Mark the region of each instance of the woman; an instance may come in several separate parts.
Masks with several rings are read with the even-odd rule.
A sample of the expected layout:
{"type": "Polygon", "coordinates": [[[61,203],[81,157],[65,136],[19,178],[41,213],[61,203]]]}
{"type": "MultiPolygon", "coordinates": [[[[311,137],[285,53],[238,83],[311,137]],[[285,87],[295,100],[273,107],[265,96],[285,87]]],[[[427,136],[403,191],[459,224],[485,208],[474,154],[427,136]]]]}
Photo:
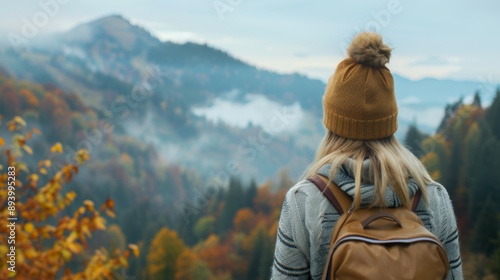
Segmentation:
{"type": "Polygon", "coordinates": [[[321,279],[327,258],[331,235],[339,215],[335,209],[322,194],[315,185],[306,179],[318,174],[328,178],[353,199],[353,205],[355,209],[375,206],[396,207],[409,205],[411,199],[420,188],[422,197],[415,212],[426,228],[438,238],[444,246],[450,267],[447,279],[463,279],[457,227],[451,201],[445,188],[432,180],[422,163],[397,140],[393,135],[397,129],[397,106],[392,75],[385,64],[389,62],[391,49],[383,43],[379,34],[364,32],[356,36],[348,49],[348,57],[339,64],[334,74],[328,82],[323,100],[324,110],[324,124],[328,131],[317,151],[316,157],[304,173],[302,180],[288,191],[283,205],[279,223],[272,275],[272,279],[321,279]]]}

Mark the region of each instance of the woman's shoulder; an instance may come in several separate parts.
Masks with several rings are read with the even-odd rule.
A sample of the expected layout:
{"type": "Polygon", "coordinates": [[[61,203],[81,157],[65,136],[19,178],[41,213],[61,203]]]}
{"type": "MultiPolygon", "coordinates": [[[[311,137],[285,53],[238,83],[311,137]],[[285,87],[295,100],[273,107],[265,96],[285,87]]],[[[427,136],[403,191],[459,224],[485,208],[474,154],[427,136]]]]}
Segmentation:
{"type": "Polygon", "coordinates": [[[291,199],[296,200],[313,196],[320,194],[322,194],[320,192],[314,184],[310,181],[306,179],[303,179],[294,184],[287,192],[286,195],[286,199],[291,199]]]}
{"type": "Polygon", "coordinates": [[[451,200],[450,199],[447,189],[441,184],[437,182],[433,181],[429,184],[428,184],[426,189],[428,194],[429,200],[429,201],[432,205],[432,202],[440,204],[447,203],[451,200]]]}

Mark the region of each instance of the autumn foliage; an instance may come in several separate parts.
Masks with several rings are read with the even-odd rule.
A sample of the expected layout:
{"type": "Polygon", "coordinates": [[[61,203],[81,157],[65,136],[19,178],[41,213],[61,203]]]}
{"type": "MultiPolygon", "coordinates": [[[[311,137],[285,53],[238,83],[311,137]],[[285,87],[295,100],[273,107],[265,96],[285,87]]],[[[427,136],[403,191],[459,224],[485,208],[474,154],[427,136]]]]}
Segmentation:
{"type": "MultiPolygon", "coordinates": [[[[32,136],[41,132],[34,128],[25,133],[26,123],[21,117],[15,117],[7,123],[8,129],[13,135],[10,140],[0,138],[0,158],[6,165],[0,165],[0,219],[4,224],[11,215],[7,206],[8,188],[7,190],[8,167],[15,167],[15,215],[17,219],[15,229],[15,243],[10,245],[4,240],[0,243],[0,255],[5,256],[13,245],[16,253],[15,272],[10,272],[5,261],[0,262],[0,279],[11,277],[19,279],[112,279],[117,270],[128,265],[128,260],[131,254],[138,256],[139,252],[137,245],[130,244],[127,250],[116,250],[110,253],[104,248],[98,248],[90,253],[88,242],[93,232],[106,230],[106,220],[102,213],[114,217],[114,201],[110,198],[100,207],[96,207],[92,201],[86,199],[71,215],[65,214],[65,210],[71,206],[77,195],[74,191],[66,191],[64,188],[79,171],[79,165],[90,159],[86,150],[79,150],[73,157],[78,164],[65,164],[54,175],[49,177],[47,171],[53,165],[50,159],[40,161],[33,170],[27,163],[34,150],[28,145],[32,136]],[[75,272],[69,264],[76,261],[82,262],[81,269],[75,272]]],[[[28,92],[20,92],[27,102],[26,106],[38,106],[38,102],[34,96],[28,92]]],[[[55,144],[50,150],[52,154],[63,153],[62,144],[55,144]]],[[[5,239],[11,234],[9,228],[2,226],[0,230],[0,235],[5,239]]]]}

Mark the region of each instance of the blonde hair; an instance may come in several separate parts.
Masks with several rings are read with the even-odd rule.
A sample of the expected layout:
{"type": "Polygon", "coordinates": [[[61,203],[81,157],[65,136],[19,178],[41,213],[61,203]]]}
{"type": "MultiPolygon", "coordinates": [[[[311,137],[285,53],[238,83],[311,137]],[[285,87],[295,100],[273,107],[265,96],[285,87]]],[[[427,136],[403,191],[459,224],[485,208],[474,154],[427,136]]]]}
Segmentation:
{"type": "Polygon", "coordinates": [[[331,164],[329,177],[331,181],[340,167],[350,159],[354,159],[355,165],[354,176],[355,184],[354,209],[359,208],[361,203],[361,177],[368,174],[362,174],[363,160],[369,159],[370,168],[373,174],[373,180],[375,187],[375,194],[370,207],[385,207],[384,198],[384,194],[388,187],[392,188],[404,206],[408,206],[410,202],[410,197],[408,185],[410,177],[416,182],[422,193],[424,200],[428,203],[428,198],[426,187],[432,180],[428,172],[422,163],[393,136],[377,140],[356,140],[344,138],[329,131],[318,148],[315,159],[308,167],[301,178],[308,178],[316,174],[321,167],[326,164],[331,164]]]}

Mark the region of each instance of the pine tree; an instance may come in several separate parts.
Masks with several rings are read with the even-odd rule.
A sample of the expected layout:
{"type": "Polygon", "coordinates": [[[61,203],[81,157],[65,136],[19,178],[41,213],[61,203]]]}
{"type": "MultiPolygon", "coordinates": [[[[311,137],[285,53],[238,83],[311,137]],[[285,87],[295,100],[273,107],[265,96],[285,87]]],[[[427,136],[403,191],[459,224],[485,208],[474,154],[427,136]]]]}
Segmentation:
{"type": "Polygon", "coordinates": [[[480,92],[478,91],[476,91],[474,95],[473,103],[472,104],[473,106],[481,108],[482,106],[481,98],[480,96],[480,92]]]}
{"type": "Polygon", "coordinates": [[[424,153],[422,146],[422,141],[428,137],[429,136],[419,131],[415,122],[409,126],[405,139],[405,144],[414,155],[420,158],[424,153]]]}
{"type": "Polygon", "coordinates": [[[260,259],[265,249],[265,234],[263,230],[259,230],[258,234],[254,242],[253,243],[253,248],[251,254],[248,271],[247,278],[249,280],[253,280],[260,279],[259,276],[260,259]]]}
{"type": "Polygon", "coordinates": [[[491,105],[488,109],[486,115],[485,120],[486,118],[486,123],[488,124],[491,131],[496,138],[496,139],[500,139],[500,129],[498,129],[500,122],[500,88],[498,88],[496,92],[496,96],[491,105]]]}
{"type": "Polygon", "coordinates": [[[254,179],[252,178],[248,187],[245,192],[245,203],[243,206],[243,208],[248,207],[248,208],[252,208],[253,206],[254,199],[257,193],[257,185],[254,179]]]}
{"type": "Polygon", "coordinates": [[[218,221],[218,228],[219,232],[224,232],[229,229],[232,225],[233,220],[237,211],[243,207],[244,194],[240,180],[236,178],[232,177],[229,183],[229,190],[228,190],[224,200],[224,208],[221,215],[220,219],[218,221]]]}
{"type": "Polygon", "coordinates": [[[446,128],[447,127],[450,120],[455,114],[455,113],[463,104],[463,98],[460,98],[459,100],[454,103],[450,104],[448,104],[445,108],[445,114],[437,130],[438,133],[443,132],[446,128]]]}
{"type": "Polygon", "coordinates": [[[499,231],[497,239],[495,243],[496,244],[496,248],[494,253],[492,257],[492,263],[491,270],[493,274],[498,278],[496,279],[500,279],[500,233],[499,231]]]}
{"type": "Polygon", "coordinates": [[[247,280],[260,280],[269,279],[270,276],[273,259],[274,248],[272,239],[263,228],[259,228],[257,234],[253,243],[253,247],[249,264],[247,276],[247,280]]]}
{"type": "Polygon", "coordinates": [[[494,252],[495,246],[495,242],[498,233],[500,229],[497,212],[498,212],[498,208],[495,202],[491,197],[487,197],[482,209],[479,215],[476,223],[474,229],[474,235],[472,241],[472,250],[476,252],[480,252],[484,253],[489,256],[494,252]]]}

